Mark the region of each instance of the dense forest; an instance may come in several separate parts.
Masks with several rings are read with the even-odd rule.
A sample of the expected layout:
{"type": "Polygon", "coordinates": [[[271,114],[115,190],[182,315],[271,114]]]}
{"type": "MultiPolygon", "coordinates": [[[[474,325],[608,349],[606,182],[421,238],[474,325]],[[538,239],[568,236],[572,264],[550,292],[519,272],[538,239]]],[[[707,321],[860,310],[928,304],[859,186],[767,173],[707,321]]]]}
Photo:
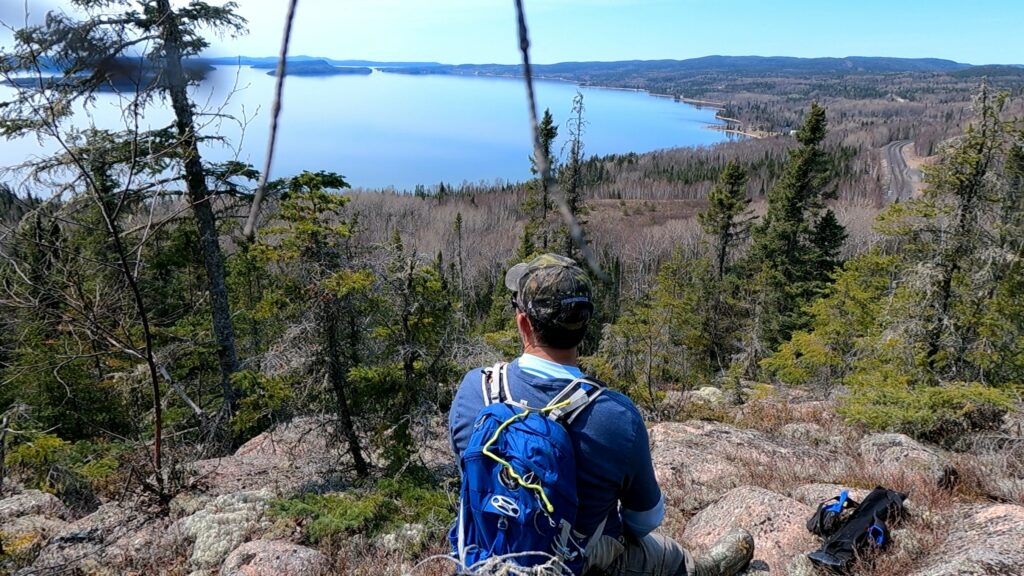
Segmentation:
{"type": "Polygon", "coordinates": [[[598,256],[598,315],[583,346],[585,369],[633,398],[651,420],[676,418],[679,407],[664,401],[673,393],[714,385],[744,403],[752,382],[840,395],[840,415],[864,429],[899,431],[955,449],[966,432],[994,429],[1021,398],[1024,370],[1024,129],[1020,76],[973,77],[968,69],[871,71],[846,76],[724,71],[677,77],[641,69],[640,78],[551,70],[565,77],[723,103],[721,115],[758,136],[709,148],[587,158],[585,103],[581,95],[565,110],[546,113],[539,129],[559,187],[551,191],[537,180],[500,186],[438,184],[409,192],[351,190],[343,176],[316,167],[270,181],[255,240],[241,232],[260,174],[253,166],[204,161],[199,107],[189,99],[186,62],[207,47],[206,32],[241,33],[245,24],[230,9],[197,2],[176,12],[166,0],[112,17],[96,7],[81,21],[62,15],[21,31],[0,66],[6,80],[38,73],[40,61],[60,64],[60,82],[16,82],[16,95],[0,107],[0,133],[7,137],[31,136],[59,143],[58,154],[5,168],[0,209],[0,480],[40,487],[87,508],[128,491],[162,509],[187,485],[189,462],[227,453],[280,421],[311,415],[326,417],[346,453],[346,482],[386,492],[441,489],[446,480],[417,456],[425,437],[435,434],[463,371],[517,354],[518,341],[501,275],[512,263],[549,250],[583,260],[551,196],[562,193],[598,256]],[[136,82],[123,131],[86,129],[71,124],[72,111],[112,85],[106,65],[141,52],[161,81],[136,82]],[[913,140],[917,154],[928,159],[923,190],[908,201],[888,202],[880,147],[901,138],[913,140]],[[148,132],[135,127],[148,106],[170,106],[174,123],[148,132]],[[559,132],[571,136],[566,150],[551,149],[559,132]]]}

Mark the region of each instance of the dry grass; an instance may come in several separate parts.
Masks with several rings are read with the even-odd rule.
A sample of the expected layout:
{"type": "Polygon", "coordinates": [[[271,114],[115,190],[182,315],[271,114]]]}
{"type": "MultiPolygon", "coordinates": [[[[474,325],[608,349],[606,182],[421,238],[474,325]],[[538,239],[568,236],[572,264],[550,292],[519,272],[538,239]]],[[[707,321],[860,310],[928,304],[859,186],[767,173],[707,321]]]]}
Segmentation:
{"type": "Polygon", "coordinates": [[[322,547],[321,551],[330,559],[333,573],[357,576],[449,576],[453,574],[473,574],[483,576],[556,576],[563,573],[557,569],[558,561],[552,558],[542,565],[531,568],[524,568],[507,561],[508,557],[496,557],[476,567],[471,573],[455,559],[450,556],[448,546],[440,544],[441,538],[432,539],[433,544],[419,551],[389,549],[360,538],[353,538],[346,541],[336,540],[322,547]]]}
{"type": "Polygon", "coordinates": [[[960,484],[958,488],[964,496],[973,500],[981,500],[985,499],[1024,505],[1024,438],[1016,437],[1006,437],[1003,442],[994,444],[984,440],[975,442],[973,450],[954,455],[953,462],[960,476],[960,484]]]}
{"type": "Polygon", "coordinates": [[[768,433],[777,433],[787,425],[802,423],[818,425],[830,433],[847,431],[833,411],[832,405],[827,402],[792,402],[786,399],[765,398],[752,400],[737,410],[732,421],[733,425],[742,428],[749,428],[768,433]]]}
{"type": "Polygon", "coordinates": [[[397,545],[389,545],[379,538],[373,539],[360,535],[334,537],[320,543],[318,550],[328,557],[334,574],[342,574],[354,576],[403,576],[411,573],[417,576],[450,576],[458,566],[448,556],[450,549],[448,545],[445,530],[430,528],[419,542],[397,545]]]}
{"type": "MultiPolygon", "coordinates": [[[[771,434],[777,433],[786,426],[792,424],[816,424],[829,434],[847,435],[852,432],[834,412],[834,405],[829,401],[811,401],[791,399],[786,392],[780,391],[775,387],[757,384],[752,391],[747,390],[748,401],[740,406],[736,406],[692,401],[684,403],[672,412],[672,420],[680,421],[693,420],[705,420],[721,422],[740,428],[752,429],[771,434]]],[[[727,397],[731,393],[725,392],[727,397]]]]}
{"type": "Polygon", "coordinates": [[[906,503],[907,515],[901,522],[890,522],[890,527],[893,531],[891,545],[882,552],[868,554],[853,567],[852,573],[867,576],[904,576],[920,566],[923,559],[936,552],[943,543],[949,520],[958,503],[963,501],[969,493],[961,490],[962,483],[952,490],[941,488],[934,478],[926,474],[902,471],[878,471],[858,457],[853,459],[841,483],[853,487],[870,489],[880,485],[908,495],[906,503]]]}
{"type": "Polygon", "coordinates": [[[947,527],[945,516],[925,511],[925,513],[911,516],[893,530],[891,545],[883,551],[866,555],[853,566],[850,573],[866,576],[904,576],[920,566],[922,559],[936,551],[943,543],[947,527]]]}

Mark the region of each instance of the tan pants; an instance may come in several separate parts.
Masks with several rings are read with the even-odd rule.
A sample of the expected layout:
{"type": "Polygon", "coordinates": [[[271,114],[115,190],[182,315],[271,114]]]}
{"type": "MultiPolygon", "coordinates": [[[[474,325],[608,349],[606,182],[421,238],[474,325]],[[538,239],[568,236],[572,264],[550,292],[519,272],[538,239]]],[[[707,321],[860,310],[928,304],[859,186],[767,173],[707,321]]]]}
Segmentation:
{"type": "Polygon", "coordinates": [[[584,572],[585,576],[595,576],[603,574],[610,576],[686,576],[693,572],[693,561],[690,555],[674,540],[658,533],[652,533],[639,540],[627,538],[624,544],[615,538],[604,536],[587,549],[588,557],[584,572]]]}

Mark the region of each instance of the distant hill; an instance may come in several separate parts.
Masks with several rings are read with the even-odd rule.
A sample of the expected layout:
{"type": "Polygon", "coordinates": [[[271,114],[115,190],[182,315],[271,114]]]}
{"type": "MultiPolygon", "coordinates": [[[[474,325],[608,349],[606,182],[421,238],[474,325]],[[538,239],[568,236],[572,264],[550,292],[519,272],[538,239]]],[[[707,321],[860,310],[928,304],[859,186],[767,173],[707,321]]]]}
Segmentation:
{"type": "MultiPolygon", "coordinates": [[[[669,74],[678,75],[723,74],[766,75],[862,75],[908,73],[954,74],[962,76],[994,76],[1015,75],[1024,65],[997,65],[975,66],[950,60],[933,58],[905,58],[853,56],[841,58],[804,58],[777,56],[710,56],[679,60],[578,61],[533,65],[534,72],[538,77],[551,78],[564,77],[583,82],[598,82],[627,75],[669,74]]],[[[287,59],[292,70],[309,70],[308,75],[319,75],[331,71],[323,66],[380,68],[392,73],[516,76],[521,75],[521,66],[517,64],[446,64],[435,62],[401,61],[381,61],[354,59],[336,59],[296,54],[287,59]],[[307,63],[309,68],[296,66],[307,63]]],[[[269,69],[276,68],[278,57],[231,56],[194,58],[189,61],[199,65],[240,65],[269,69]]],[[[344,74],[366,72],[331,72],[344,74]]]]}
{"type": "MultiPolygon", "coordinates": [[[[439,62],[402,62],[362,60],[340,60],[328,58],[302,55],[288,56],[289,64],[302,62],[321,61],[336,66],[350,67],[354,66],[371,67],[429,67],[444,66],[439,62]]],[[[262,57],[232,56],[234,57],[197,58],[193,60],[211,65],[239,65],[263,68],[275,68],[279,57],[262,57]]]]}
{"type": "Polygon", "coordinates": [[[960,77],[1012,77],[1020,77],[1024,78],[1024,66],[1018,65],[985,65],[983,66],[976,66],[966,69],[954,72],[953,75],[960,77]]]}
{"type": "MultiPolygon", "coordinates": [[[[676,73],[811,74],[877,74],[906,72],[929,73],[950,73],[972,68],[971,65],[943,59],[916,59],[876,57],[813,58],[742,56],[708,56],[683,60],[639,60],[604,62],[568,62],[532,66],[536,75],[544,77],[557,77],[561,75],[606,75],[648,73],[676,73]]],[[[483,64],[468,64],[433,67],[407,67],[400,69],[387,69],[388,72],[415,74],[451,74],[517,76],[521,73],[521,67],[517,65],[483,64]]]]}

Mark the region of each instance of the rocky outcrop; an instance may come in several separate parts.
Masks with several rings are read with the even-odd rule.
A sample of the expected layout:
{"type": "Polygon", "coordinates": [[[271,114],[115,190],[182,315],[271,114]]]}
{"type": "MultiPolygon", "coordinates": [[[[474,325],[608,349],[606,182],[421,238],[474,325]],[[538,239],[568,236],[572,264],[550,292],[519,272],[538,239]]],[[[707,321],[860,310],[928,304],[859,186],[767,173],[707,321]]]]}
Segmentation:
{"type": "Polygon", "coordinates": [[[24,516],[35,515],[66,520],[70,518],[70,512],[60,500],[54,495],[36,490],[29,490],[19,494],[0,501],[0,524],[15,518],[24,516]]]}
{"type": "Polygon", "coordinates": [[[839,448],[844,442],[843,437],[830,434],[821,426],[817,424],[804,422],[797,422],[783,426],[779,431],[780,436],[792,441],[805,443],[810,445],[831,448],[839,448]]]}
{"type": "Polygon", "coordinates": [[[29,515],[4,520],[0,527],[0,547],[3,551],[3,555],[0,555],[0,573],[6,573],[4,567],[3,556],[31,559],[53,536],[65,528],[67,524],[61,520],[39,515],[29,515]]]}
{"type": "MultiPolygon", "coordinates": [[[[58,571],[100,575],[169,573],[194,576],[314,575],[331,573],[328,559],[321,552],[295,544],[301,535],[301,524],[273,524],[264,516],[272,498],[334,483],[339,466],[346,466],[328,419],[301,419],[255,438],[228,457],[195,463],[198,489],[173,498],[168,512],[139,509],[135,503],[107,504],[92,514],[72,522],[71,513],[55,496],[31,490],[0,501],[0,536],[9,555],[0,559],[0,573],[14,572],[16,576],[48,574],[58,571]]],[[[898,434],[873,434],[861,439],[858,450],[849,448],[849,432],[817,417],[821,425],[796,421],[770,433],[706,421],[656,424],[650,431],[655,469],[667,501],[668,514],[663,528],[698,555],[733,527],[744,527],[756,537],[756,555],[748,575],[814,576],[816,572],[805,557],[822,543],[804,527],[817,505],[847,488],[835,482],[856,482],[857,487],[919,479],[922,474],[938,481],[949,478],[951,461],[960,465],[965,478],[980,479],[985,468],[968,468],[964,454],[952,459],[947,453],[898,434]]],[[[921,509],[932,520],[922,523],[912,508],[911,517],[919,520],[896,528],[892,552],[910,560],[912,576],[997,575],[1018,573],[1024,562],[1024,507],[1010,504],[976,505],[949,510],[950,503],[940,511],[921,509]]],[[[431,530],[417,523],[372,538],[357,535],[344,545],[356,550],[373,545],[371,557],[388,566],[366,566],[358,559],[358,570],[389,570],[424,548],[432,548],[431,530]]],[[[451,461],[443,432],[422,447],[431,468],[441,471],[451,461]]],[[[850,497],[861,501],[870,490],[850,489],[850,497]]],[[[788,404],[786,422],[798,409],[788,404]]],[[[1003,466],[1004,476],[1015,470],[1003,466]]]]}
{"type": "Polygon", "coordinates": [[[243,445],[231,456],[194,462],[193,467],[195,478],[204,488],[203,492],[210,495],[221,495],[254,490],[269,490],[277,494],[299,491],[310,485],[330,482],[349,462],[348,456],[341,448],[345,444],[335,440],[334,420],[326,418],[301,418],[277,427],[254,438],[243,445]]]}
{"type": "Polygon", "coordinates": [[[260,529],[268,502],[274,495],[268,491],[254,491],[221,496],[215,499],[201,510],[175,523],[169,530],[173,533],[183,535],[191,544],[190,566],[196,569],[210,569],[219,567],[228,555],[260,529]]]}
{"type": "Polygon", "coordinates": [[[696,511],[712,502],[729,490],[745,484],[761,484],[753,478],[783,473],[795,475],[807,482],[831,480],[834,475],[830,460],[823,451],[797,445],[791,446],[783,445],[757,430],[741,429],[715,422],[690,421],[683,423],[665,423],[654,426],[650,432],[655,471],[671,508],[687,512],[696,511]]]}
{"type": "Polygon", "coordinates": [[[794,500],[760,488],[745,486],[729,491],[719,500],[701,511],[690,520],[682,537],[683,543],[698,556],[734,527],[741,527],[751,532],[755,540],[755,551],[751,570],[774,574],[783,574],[795,557],[811,552],[820,545],[806,529],[805,521],[814,512],[810,507],[794,500]]]}
{"type": "Polygon", "coordinates": [[[913,572],[911,576],[1000,576],[1023,573],[1024,567],[1024,506],[1004,504],[970,508],[959,511],[954,515],[963,519],[953,522],[943,544],[926,559],[923,567],[913,572]]]}
{"type": "Polygon", "coordinates": [[[889,475],[893,476],[925,474],[941,486],[948,487],[954,483],[957,473],[950,460],[940,449],[927,446],[903,434],[883,433],[866,435],[860,442],[859,451],[867,467],[876,471],[879,476],[889,475]]]}
{"type": "Polygon", "coordinates": [[[268,540],[260,540],[242,544],[228,556],[220,570],[220,576],[326,576],[330,570],[328,559],[318,551],[284,541],[268,540]]]}
{"type": "Polygon", "coordinates": [[[815,510],[821,503],[838,496],[844,491],[848,491],[848,496],[858,502],[862,501],[870,492],[871,490],[851,488],[838,484],[818,483],[802,485],[789,491],[789,496],[815,510]]]}
{"type": "MultiPolygon", "coordinates": [[[[66,525],[51,536],[31,565],[17,572],[15,576],[53,573],[58,570],[90,569],[94,571],[103,566],[117,565],[117,558],[123,558],[123,548],[115,545],[134,538],[145,531],[147,526],[162,521],[135,510],[112,503],[102,506],[94,513],[66,525]]],[[[147,545],[141,548],[149,552],[148,557],[158,556],[161,548],[147,545]]],[[[161,534],[163,530],[154,530],[152,534],[161,534]]]]}

